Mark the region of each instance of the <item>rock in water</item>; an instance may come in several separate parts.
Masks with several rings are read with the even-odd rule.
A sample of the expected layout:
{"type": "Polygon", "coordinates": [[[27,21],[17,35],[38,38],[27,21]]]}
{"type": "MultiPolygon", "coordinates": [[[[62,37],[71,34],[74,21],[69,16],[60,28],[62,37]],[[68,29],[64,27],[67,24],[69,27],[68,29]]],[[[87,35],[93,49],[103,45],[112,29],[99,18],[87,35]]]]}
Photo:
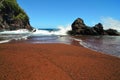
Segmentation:
{"type": "Polygon", "coordinates": [[[25,13],[23,9],[20,8],[16,1],[17,0],[1,0],[0,3],[0,30],[10,30],[25,29],[32,30],[33,29],[30,24],[29,22],[29,18],[26,13],[25,13]]]}
{"type": "Polygon", "coordinates": [[[101,23],[96,24],[94,27],[92,27],[86,26],[86,25],[82,19],[81,18],[77,18],[72,24],[72,33],[79,35],[103,35],[104,33],[103,27],[101,23]]]}
{"type": "Polygon", "coordinates": [[[104,31],[107,33],[105,34],[110,35],[120,35],[117,30],[113,29],[108,29],[104,31]]]}
{"type": "Polygon", "coordinates": [[[103,26],[101,23],[99,23],[97,24],[92,28],[97,32],[98,35],[104,35],[104,31],[103,26]]]}
{"type": "Polygon", "coordinates": [[[86,25],[83,20],[84,19],[78,18],[72,23],[71,28],[72,26],[72,31],[69,31],[68,34],[75,35],[120,35],[117,31],[118,30],[111,29],[105,30],[103,29],[103,25],[100,23],[99,23],[92,27],[86,26],[86,25]]]}
{"type": "MultiPolygon", "coordinates": [[[[84,32],[84,29],[86,28],[86,25],[84,24],[84,21],[81,18],[76,19],[72,24],[72,31],[75,32],[75,34],[82,34],[82,32],[84,32]]],[[[83,34],[85,34],[83,33],[83,34]]]]}
{"type": "Polygon", "coordinates": [[[72,30],[83,29],[87,26],[85,25],[83,20],[80,18],[76,19],[72,24],[72,30]]]}

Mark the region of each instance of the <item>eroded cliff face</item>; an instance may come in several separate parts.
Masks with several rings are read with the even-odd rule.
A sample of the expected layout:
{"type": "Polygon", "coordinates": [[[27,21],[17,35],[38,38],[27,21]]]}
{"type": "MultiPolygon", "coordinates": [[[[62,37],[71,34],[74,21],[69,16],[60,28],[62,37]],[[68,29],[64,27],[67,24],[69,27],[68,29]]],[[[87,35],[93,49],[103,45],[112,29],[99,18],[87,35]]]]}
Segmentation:
{"type": "Polygon", "coordinates": [[[17,1],[15,0],[0,0],[0,30],[10,30],[25,29],[32,30],[33,29],[30,24],[29,22],[29,18],[26,13],[25,13],[23,9],[21,9],[17,3],[17,1]]]}

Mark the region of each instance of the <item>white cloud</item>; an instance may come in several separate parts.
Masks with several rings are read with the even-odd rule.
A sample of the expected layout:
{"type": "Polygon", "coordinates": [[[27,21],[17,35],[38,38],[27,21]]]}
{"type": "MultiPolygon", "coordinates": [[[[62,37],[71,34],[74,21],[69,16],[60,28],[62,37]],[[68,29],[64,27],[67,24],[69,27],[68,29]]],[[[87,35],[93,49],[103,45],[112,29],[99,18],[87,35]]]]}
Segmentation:
{"type": "Polygon", "coordinates": [[[109,29],[110,28],[118,30],[120,33],[120,21],[112,18],[110,17],[102,17],[101,20],[104,27],[104,29],[109,29]]]}

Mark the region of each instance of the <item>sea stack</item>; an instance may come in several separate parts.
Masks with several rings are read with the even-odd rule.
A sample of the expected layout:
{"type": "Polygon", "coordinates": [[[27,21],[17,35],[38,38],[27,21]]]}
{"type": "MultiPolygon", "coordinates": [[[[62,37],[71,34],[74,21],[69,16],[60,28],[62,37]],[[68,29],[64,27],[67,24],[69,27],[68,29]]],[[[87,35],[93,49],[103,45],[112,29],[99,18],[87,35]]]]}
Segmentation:
{"type": "Polygon", "coordinates": [[[29,18],[23,9],[21,9],[17,3],[17,1],[15,0],[1,0],[0,3],[0,30],[10,30],[25,29],[32,30],[33,29],[30,24],[29,22],[29,18]]]}
{"type": "Polygon", "coordinates": [[[119,35],[117,31],[117,30],[110,29],[106,30],[104,30],[102,23],[99,23],[94,26],[90,27],[85,24],[83,19],[79,18],[78,18],[72,23],[71,28],[72,26],[72,30],[68,32],[68,34],[73,35],[119,35]]]}
{"type": "Polygon", "coordinates": [[[84,34],[84,29],[85,31],[86,25],[85,26],[84,21],[80,18],[76,19],[72,24],[72,31],[76,33],[77,34],[84,34]]]}

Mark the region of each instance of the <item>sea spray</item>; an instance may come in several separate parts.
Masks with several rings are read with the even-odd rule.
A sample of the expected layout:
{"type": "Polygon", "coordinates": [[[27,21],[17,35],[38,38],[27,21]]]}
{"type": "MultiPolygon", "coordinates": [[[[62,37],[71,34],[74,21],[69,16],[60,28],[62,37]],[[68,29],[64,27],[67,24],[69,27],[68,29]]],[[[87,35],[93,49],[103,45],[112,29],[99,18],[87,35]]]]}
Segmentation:
{"type": "Polygon", "coordinates": [[[22,39],[26,40],[30,35],[31,37],[32,32],[28,31],[30,30],[24,29],[20,29],[18,30],[8,31],[4,31],[0,32],[0,43],[4,43],[8,42],[12,40],[24,40],[22,39]]]}
{"type": "Polygon", "coordinates": [[[46,29],[36,29],[36,32],[33,32],[32,36],[36,36],[49,35],[49,36],[52,35],[67,35],[67,33],[70,29],[71,31],[71,26],[69,25],[65,27],[63,26],[58,26],[58,28],[54,29],[54,28],[50,31],[51,28],[49,29],[50,28],[46,29]]]}
{"type": "Polygon", "coordinates": [[[21,29],[17,30],[9,31],[4,31],[0,32],[0,34],[7,34],[5,35],[9,34],[7,35],[12,34],[26,34],[30,33],[30,31],[26,29],[21,29]]]}
{"type": "MultiPolygon", "coordinates": [[[[1,31],[0,34],[0,43],[3,43],[8,42],[12,40],[25,40],[29,38],[27,37],[34,36],[44,36],[44,39],[47,38],[45,36],[53,36],[49,39],[53,38],[54,40],[54,36],[67,35],[67,31],[71,30],[71,28],[69,25],[66,27],[62,26],[58,26],[58,28],[54,29],[53,28],[51,32],[48,27],[48,29],[36,29],[35,31],[31,32],[30,31],[26,29],[22,29],[10,31],[1,31]]],[[[42,37],[39,37],[39,40],[42,40],[40,38],[42,37]]]]}
{"type": "Polygon", "coordinates": [[[113,29],[118,30],[116,31],[120,32],[120,20],[115,19],[111,17],[102,17],[101,20],[102,24],[103,22],[104,29],[111,29],[109,28],[113,29]]]}
{"type": "Polygon", "coordinates": [[[65,27],[63,26],[61,26],[57,27],[61,30],[54,34],[61,35],[67,35],[67,33],[70,29],[71,31],[71,26],[69,25],[65,27]]]}

